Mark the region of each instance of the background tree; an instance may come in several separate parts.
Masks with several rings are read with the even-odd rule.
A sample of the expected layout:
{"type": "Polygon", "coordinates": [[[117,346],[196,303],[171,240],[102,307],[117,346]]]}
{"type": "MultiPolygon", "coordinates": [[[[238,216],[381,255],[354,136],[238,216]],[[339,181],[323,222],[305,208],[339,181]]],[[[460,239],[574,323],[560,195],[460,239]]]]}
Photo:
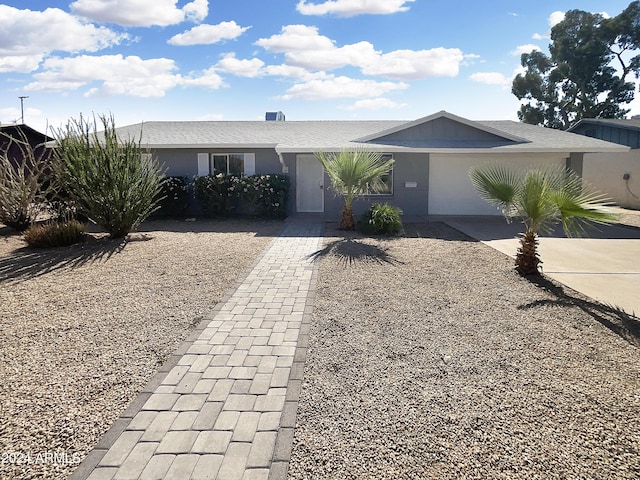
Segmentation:
{"type": "Polygon", "coordinates": [[[64,191],[68,193],[79,213],[85,216],[109,233],[112,238],[124,237],[157,209],[164,175],[156,159],[150,157],[140,144],[140,140],[118,137],[113,117],[99,116],[104,130],[98,133],[95,120],[91,123],[81,116],[79,120],[71,120],[65,129],[58,132],[55,153],[54,169],[56,177],[64,191]]]}
{"type": "Polygon", "coordinates": [[[640,55],[629,59],[629,53],[640,48],[640,2],[634,1],[624,11],[614,18],[606,19],[601,15],[580,10],[571,10],[566,13],[564,20],[554,26],[551,31],[550,56],[538,51],[523,54],[520,61],[526,72],[516,76],[512,84],[512,93],[523,102],[518,113],[520,120],[526,123],[543,125],[551,128],[566,129],[582,118],[623,118],[629,110],[623,107],[634,99],[635,83],[628,80],[631,74],[640,74],[640,55]]]}
{"type": "Polygon", "coordinates": [[[332,183],[333,189],[346,200],[342,211],[340,229],[347,230],[354,230],[355,224],[352,203],[354,199],[370,192],[375,193],[384,189],[385,185],[381,178],[391,170],[394,160],[390,159],[385,160],[381,153],[365,150],[345,151],[337,152],[320,152],[315,154],[323,166],[332,183]]]}
{"type": "Polygon", "coordinates": [[[604,224],[614,222],[617,217],[605,208],[610,204],[609,199],[589,186],[572,171],[557,167],[550,167],[532,170],[525,172],[511,170],[501,165],[491,165],[484,167],[471,169],[469,174],[472,182],[484,200],[501,208],[503,214],[508,223],[514,218],[521,221],[525,227],[516,256],[516,269],[522,275],[530,275],[539,273],[538,232],[550,231],[555,224],[561,223],[566,236],[577,236],[585,233],[585,225],[591,223],[604,224]]]}

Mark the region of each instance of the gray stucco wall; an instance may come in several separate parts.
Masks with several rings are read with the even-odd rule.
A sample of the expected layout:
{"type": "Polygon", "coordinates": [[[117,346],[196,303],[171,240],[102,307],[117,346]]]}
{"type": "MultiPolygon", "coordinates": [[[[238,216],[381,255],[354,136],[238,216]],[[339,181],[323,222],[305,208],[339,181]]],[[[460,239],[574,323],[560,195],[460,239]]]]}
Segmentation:
{"type": "MultiPolygon", "coordinates": [[[[428,154],[416,154],[403,153],[394,155],[393,188],[393,195],[374,195],[361,197],[354,202],[353,207],[356,218],[363,213],[374,203],[387,203],[401,208],[405,217],[409,216],[428,215],[428,187],[429,167],[428,154]],[[408,182],[413,182],[417,186],[413,187],[408,182]]],[[[326,174],[325,175],[325,212],[327,217],[334,217],[338,218],[344,204],[342,197],[336,195],[326,174]]]]}
{"type": "Polygon", "coordinates": [[[198,153],[218,153],[222,154],[241,153],[255,153],[255,158],[256,174],[278,174],[282,173],[282,168],[275,150],[269,149],[218,149],[194,148],[192,149],[160,149],[152,150],[152,154],[157,157],[161,164],[163,164],[167,170],[167,175],[172,176],[184,176],[190,179],[197,175],[197,157],[198,153]]]}

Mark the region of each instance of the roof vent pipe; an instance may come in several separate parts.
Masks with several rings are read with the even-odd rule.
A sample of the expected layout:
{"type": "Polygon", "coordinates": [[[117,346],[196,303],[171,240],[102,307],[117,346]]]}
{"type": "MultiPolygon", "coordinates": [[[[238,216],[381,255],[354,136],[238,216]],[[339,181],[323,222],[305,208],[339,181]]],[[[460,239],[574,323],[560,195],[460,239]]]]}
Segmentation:
{"type": "Polygon", "coordinates": [[[278,111],[276,112],[266,112],[265,119],[267,121],[285,121],[285,116],[282,111],[278,111]]]}

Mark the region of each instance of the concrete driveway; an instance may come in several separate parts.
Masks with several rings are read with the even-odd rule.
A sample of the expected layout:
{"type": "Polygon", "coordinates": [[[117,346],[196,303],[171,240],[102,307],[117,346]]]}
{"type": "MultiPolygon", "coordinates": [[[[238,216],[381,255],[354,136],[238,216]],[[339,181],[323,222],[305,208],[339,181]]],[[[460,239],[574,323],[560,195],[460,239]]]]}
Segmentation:
{"type": "MultiPolygon", "coordinates": [[[[560,228],[540,238],[539,250],[544,274],[574,290],[603,303],[621,308],[628,313],[636,316],[640,315],[640,228],[618,225],[611,225],[590,229],[586,238],[566,238],[560,228]]],[[[509,256],[514,258],[519,244],[518,234],[523,232],[523,225],[519,223],[507,224],[503,217],[466,217],[443,219],[450,226],[472,237],[509,256]]]]}

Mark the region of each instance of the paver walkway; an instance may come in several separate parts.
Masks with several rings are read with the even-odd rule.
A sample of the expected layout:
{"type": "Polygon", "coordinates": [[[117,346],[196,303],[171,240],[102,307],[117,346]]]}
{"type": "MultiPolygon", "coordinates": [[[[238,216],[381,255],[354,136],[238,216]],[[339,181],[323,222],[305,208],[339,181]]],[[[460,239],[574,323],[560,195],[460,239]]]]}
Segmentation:
{"type": "Polygon", "coordinates": [[[234,292],[216,306],[215,315],[197,330],[126,411],[73,475],[72,479],[106,480],[121,479],[203,479],[272,480],[285,478],[293,439],[293,431],[308,341],[309,318],[315,294],[315,270],[310,255],[321,248],[321,224],[292,223],[273,241],[234,292]]]}

